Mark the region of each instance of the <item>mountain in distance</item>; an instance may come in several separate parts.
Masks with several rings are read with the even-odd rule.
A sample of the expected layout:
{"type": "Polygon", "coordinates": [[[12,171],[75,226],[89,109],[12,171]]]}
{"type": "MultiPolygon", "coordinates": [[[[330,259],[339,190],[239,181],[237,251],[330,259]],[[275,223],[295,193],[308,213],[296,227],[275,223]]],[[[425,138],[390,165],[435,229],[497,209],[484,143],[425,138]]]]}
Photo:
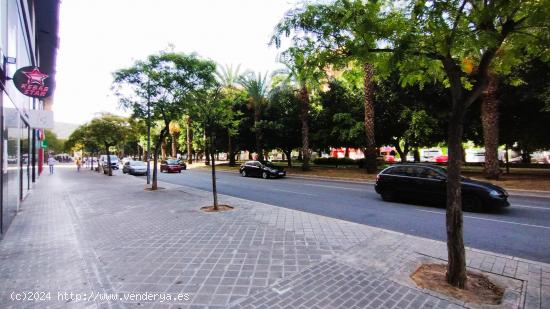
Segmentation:
{"type": "Polygon", "coordinates": [[[54,122],[54,127],[55,128],[51,129],[56,135],[59,139],[67,139],[73,131],[74,132],[80,125],[78,124],[69,123],[63,122],[54,122]]]}

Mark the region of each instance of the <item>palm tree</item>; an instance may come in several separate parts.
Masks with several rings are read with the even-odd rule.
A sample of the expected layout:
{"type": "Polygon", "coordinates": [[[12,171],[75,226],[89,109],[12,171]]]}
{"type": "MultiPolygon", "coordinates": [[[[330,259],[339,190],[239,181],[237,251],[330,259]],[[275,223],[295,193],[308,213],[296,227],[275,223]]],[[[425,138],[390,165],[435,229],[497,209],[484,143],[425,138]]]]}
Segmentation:
{"type": "Polygon", "coordinates": [[[262,132],[260,123],[262,110],[268,100],[266,98],[268,90],[268,85],[269,81],[267,72],[263,75],[259,73],[248,72],[244,77],[239,78],[239,83],[247,90],[249,97],[249,108],[254,109],[254,129],[256,141],[256,152],[259,160],[263,160],[262,132]]]}
{"type": "Polygon", "coordinates": [[[488,76],[488,85],[482,95],[481,116],[485,149],[485,167],[484,169],[485,177],[491,179],[498,179],[501,172],[499,167],[498,154],[498,140],[499,134],[498,117],[499,119],[498,109],[499,101],[497,96],[498,84],[497,74],[491,73],[488,76]]]}
{"type": "Polygon", "coordinates": [[[191,127],[192,123],[192,120],[190,116],[186,115],[184,117],[184,121],[186,125],[186,129],[187,157],[187,163],[191,165],[193,162],[193,157],[192,159],[193,151],[193,142],[192,144],[193,138],[193,132],[191,127]]]}
{"type": "Polygon", "coordinates": [[[172,121],[169,125],[169,133],[171,136],[172,143],[171,148],[171,156],[176,159],[177,152],[177,139],[179,135],[181,130],[179,125],[176,121],[172,121]]]}
{"type": "MultiPolygon", "coordinates": [[[[218,67],[218,71],[216,72],[216,76],[219,82],[224,89],[225,90],[232,90],[236,89],[239,84],[240,72],[239,74],[240,66],[239,64],[234,70],[233,66],[225,65],[225,67],[221,66],[218,67]]],[[[232,143],[232,133],[229,127],[228,130],[228,148],[229,166],[235,166],[235,156],[232,143]]]]}
{"type": "Polygon", "coordinates": [[[307,172],[310,168],[309,163],[310,159],[309,134],[310,93],[308,87],[311,87],[312,82],[319,81],[321,72],[315,65],[308,63],[308,57],[306,51],[295,47],[291,47],[281,55],[279,60],[286,68],[274,73],[284,76],[286,82],[293,83],[298,89],[298,97],[300,104],[300,120],[302,125],[302,129],[301,133],[302,137],[302,170],[307,172]]]}

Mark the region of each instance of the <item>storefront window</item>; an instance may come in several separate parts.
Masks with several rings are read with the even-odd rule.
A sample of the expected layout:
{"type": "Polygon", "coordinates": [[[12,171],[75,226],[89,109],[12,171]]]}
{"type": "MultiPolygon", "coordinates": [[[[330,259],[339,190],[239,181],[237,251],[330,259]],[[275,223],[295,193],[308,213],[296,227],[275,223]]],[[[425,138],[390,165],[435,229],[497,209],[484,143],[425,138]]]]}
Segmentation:
{"type": "Polygon", "coordinates": [[[2,129],[3,136],[3,182],[2,187],[3,193],[2,200],[2,234],[6,231],[13,218],[16,214],[18,209],[20,193],[20,144],[21,126],[20,116],[9,97],[3,93],[3,103],[4,125],[2,129]]]}

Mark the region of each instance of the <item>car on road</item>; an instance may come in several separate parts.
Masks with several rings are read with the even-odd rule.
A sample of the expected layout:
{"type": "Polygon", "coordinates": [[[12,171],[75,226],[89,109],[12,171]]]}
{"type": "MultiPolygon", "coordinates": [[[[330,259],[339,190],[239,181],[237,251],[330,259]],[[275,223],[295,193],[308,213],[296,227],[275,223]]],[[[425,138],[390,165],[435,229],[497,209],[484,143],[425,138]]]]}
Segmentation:
{"type": "MultiPolygon", "coordinates": [[[[436,202],[444,205],[446,198],[447,170],[436,165],[418,164],[396,164],[381,171],[377,176],[375,187],[375,191],[386,201],[407,200],[414,200],[426,202],[436,202]]],[[[509,207],[508,194],[503,188],[489,183],[461,177],[462,203],[463,210],[470,211],[478,211],[498,207],[509,207]]]]}
{"type": "Polygon", "coordinates": [[[248,161],[241,165],[239,170],[240,174],[244,177],[250,176],[257,177],[261,177],[265,179],[282,177],[286,176],[286,171],[273,165],[273,164],[269,162],[252,161],[248,161]]]}
{"type": "Polygon", "coordinates": [[[186,170],[187,166],[184,160],[183,159],[179,159],[178,161],[180,166],[182,170],[186,170]]]}
{"type": "Polygon", "coordinates": [[[175,159],[169,159],[167,160],[163,160],[161,163],[160,168],[160,172],[168,172],[168,173],[172,172],[176,172],[181,173],[182,168],[179,161],[175,159]]]}
{"type": "Polygon", "coordinates": [[[136,161],[132,160],[124,163],[122,170],[123,174],[127,173],[131,175],[146,175],[147,173],[147,166],[146,162],[140,161],[136,161]]]}

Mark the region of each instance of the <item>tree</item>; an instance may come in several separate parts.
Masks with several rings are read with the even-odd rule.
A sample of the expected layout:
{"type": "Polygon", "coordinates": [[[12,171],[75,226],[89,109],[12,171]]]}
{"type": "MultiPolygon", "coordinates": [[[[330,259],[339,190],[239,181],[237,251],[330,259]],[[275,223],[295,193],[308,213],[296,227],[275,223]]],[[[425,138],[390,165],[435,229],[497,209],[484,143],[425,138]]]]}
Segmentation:
{"type": "Polygon", "coordinates": [[[235,127],[237,124],[234,119],[231,100],[224,100],[221,86],[217,86],[203,92],[197,93],[194,97],[193,104],[189,107],[189,112],[195,120],[201,123],[205,129],[207,140],[205,148],[209,148],[209,152],[211,164],[213,202],[214,210],[218,211],[218,203],[216,179],[215,157],[216,131],[222,128],[229,127],[235,127]]]}
{"type": "Polygon", "coordinates": [[[268,104],[265,113],[266,124],[265,128],[266,143],[269,148],[278,148],[282,150],[286,157],[288,167],[292,167],[291,154],[293,149],[300,147],[302,141],[300,135],[302,126],[300,114],[301,107],[300,102],[293,89],[286,84],[283,84],[273,89],[270,95],[268,104]]]}
{"type": "Polygon", "coordinates": [[[194,55],[186,55],[182,53],[168,52],[162,52],[157,55],[151,55],[144,61],[137,61],[132,67],[114,72],[114,84],[115,92],[124,108],[132,110],[134,117],[146,119],[150,107],[151,119],[156,120],[161,120],[163,124],[159,137],[155,144],[152,184],[151,190],[157,190],[157,166],[159,151],[169,131],[170,121],[181,118],[189,106],[196,93],[209,89],[216,82],[213,74],[216,65],[210,61],[203,60],[194,55]]]}
{"type": "Polygon", "coordinates": [[[314,129],[314,142],[319,148],[342,147],[350,148],[348,147],[361,147],[365,144],[364,123],[364,115],[362,91],[354,86],[346,84],[344,80],[338,80],[334,79],[328,82],[328,90],[320,93],[320,110],[316,117],[317,126],[314,129]]]}
{"type": "Polygon", "coordinates": [[[48,129],[44,130],[45,139],[48,143],[48,146],[49,150],[55,152],[53,153],[58,153],[62,151],[63,151],[65,141],[61,139],[58,138],[56,134],[52,131],[48,129]]]}
{"type": "Polygon", "coordinates": [[[266,97],[268,92],[269,81],[267,72],[263,75],[260,73],[255,74],[250,72],[239,79],[240,84],[243,86],[248,93],[249,99],[249,108],[254,109],[254,130],[256,143],[255,144],[255,150],[260,161],[264,161],[263,148],[263,137],[260,122],[263,109],[267,103],[266,97]]]}
{"type": "Polygon", "coordinates": [[[171,136],[171,156],[176,159],[177,153],[177,142],[179,134],[181,130],[179,124],[175,121],[171,121],[169,125],[169,132],[171,136]]]}
{"type": "Polygon", "coordinates": [[[92,158],[91,163],[90,169],[93,170],[94,169],[93,158],[98,152],[101,146],[98,142],[96,138],[90,133],[89,128],[89,124],[85,124],[80,126],[74,131],[71,134],[65,143],[65,148],[67,151],[72,150],[83,150],[89,153],[92,158]]]}
{"type": "Polygon", "coordinates": [[[306,171],[310,170],[309,163],[311,155],[310,151],[309,134],[310,95],[310,91],[317,86],[322,74],[315,62],[315,58],[308,54],[312,51],[302,47],[291,47],[281,54],[280,61],[286,68],[275,73],[285,76],[285,82],[294,84],[298,89],[298,99],[300,107],[300,112],[302,147],[302,170],[306,171]]]}
{"type": "MultiPolygon", "coordinates": [[[[236,95],[237,87],[239,84],[240,72],[239,74],[240,66],[239,64],[235,69],[232,65],[230,66],[226,65],[225,67],[219,66],[219,69],[216,73],[219,82],[223,88],[226,93],[225,98],[232,99],[231,97],[236,95]]],[[[235,130],[231,131],[228,127],[227,133],[228,141],[227,152],[229,160],[229,166],[235,166],[235,154],[233,142],[233,138],[237,133],[235,130]]],[[[233,111],[235,108],[234,103],[230,107],[233,111]]]]}
{"type": "Polygon", "coordinates": [[[515,146],[522,153],[524,163],[530,163],[530,153],[537,150],[544,150],[550,148],[550,142],[548,130],[548,123],[550,123],[550,110],[547,106],[549,98],[548,94],[550,89],[547,81],[550,80],[550,63],[543,61],[539,56],[528,60],[514,67],[514,77],[522,81],[519,85],[515,85],[507,78],[502,78],[499,82],[501,85],[498,95],[498,100],[501,102],[499,110],[501,115],[499,118],[500,134],[500,139],[509,149],[515,146]]]}
{"type": "Polygon", "coordinates": [[[489,69],[499,49],[504,44],[522,45],[531,49],[537,39],[533,29],[547,28],[545,21],[550,9],[547,1],[446,0],[448,1],[413,1],[404,14],[409,19],[397,41],[399,53],[399,66],[403,74],[402,84],[422,83],[431,78],[443,79],[449,86],[451,101],[448,134],[448,150],[447,209],[446,213],[448,258],[447,280],[451,285],[464,288],[466,280],[465,254],[463,237],[462,198],[460,182],[464,117],[469,107],[481,96],[487,85],[489,69]],[[468,73],[464,66],[470,59],[478,59],[475,71],[468,73]]]}
{"type": "Polygon", "coordinates": [[[380,47],[382,40],[389,38],[393,23],[385,12],[392,12],[385,9],[382,1],[342,0],[337,0],[328,4],[315,4],[296,9],[286,14],[285,18],[277,25],[273,41],[279,46],[281,36],[287,36],[293,35],[293,42],[297,42],[314,50],[320,59],[319,63],[331,64],[346,67],[352,62],[357,62],[362,66],[364,84],[364,118],[366,149],[366,164],[367,172],[372,173],[376,172],[376,159],[377,155],[375,137],[374,118],[374,107],[372,97],[372,82],[374,75],[374,63],[378,57],[376,53],[387,50],[380,47]]]}
{"type": "Polygon", "coordinates": [[[445,140],[445,131],[448,109],[445,104],[446,90],[441,82],[430,83],[422,86],[414,85],[403,87],[399,86],[399,73],[396,69],[387,76],[377,80],[374,84],[374,102],[377,115],[375,120],[376,132],[376,138],[379,145],[393,145],[400,156],[402,162],[406,162],[406,155],[412,150],[415,155],[415,162],[420,160],[418,151],[419,147],[434,145],[445,140]]]}
{"type": "Polygon", "coordinates": [[[86,133],[88,138],[96,145],[101,145],[104,149],[107,156],[108,170],[108,175],[112,177],[112,171],[110,153],[110,147],[120,145],[125,140],[129,130],[129,126],[125,118],[110,114],[103,114],[101,117],[92,119],[87,126],[86,133]]]}

